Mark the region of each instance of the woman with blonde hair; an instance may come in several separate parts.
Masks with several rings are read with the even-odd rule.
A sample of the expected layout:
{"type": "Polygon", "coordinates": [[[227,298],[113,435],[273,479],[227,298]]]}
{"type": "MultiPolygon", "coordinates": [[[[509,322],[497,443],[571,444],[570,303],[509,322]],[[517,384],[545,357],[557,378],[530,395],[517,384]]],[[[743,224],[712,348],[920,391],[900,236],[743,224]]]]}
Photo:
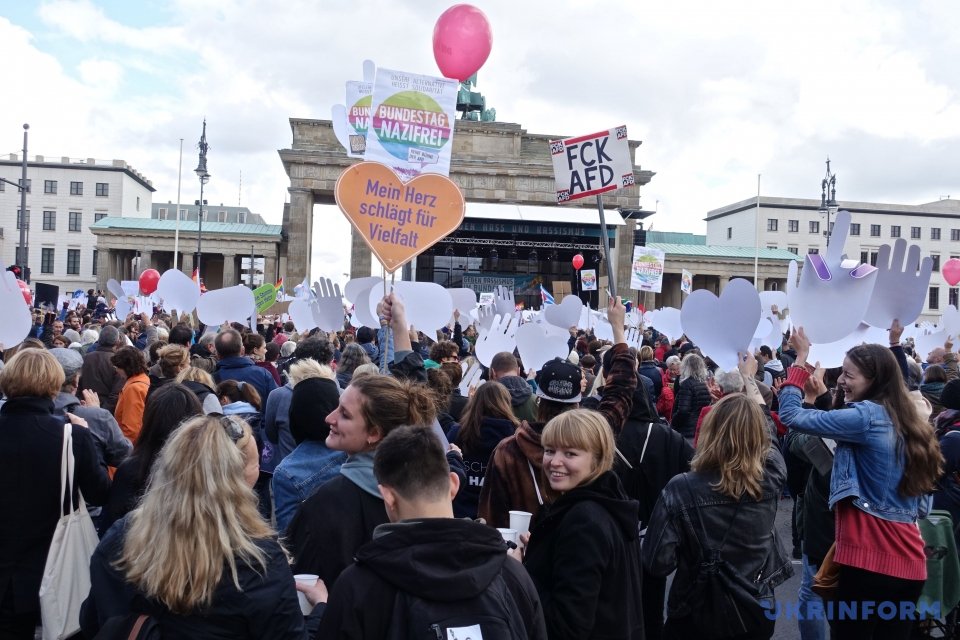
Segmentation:
{"type": "Polygon", "coordinates": [[[222,409],[216,390],[217,386],[210,373],[199,367],[190,366],[179,372],[175,379],[176,382],[182,384],[189,389],[196,395],[202,406],[204,414],[221,413],[222,409]]]}
{"type": "Polygon", "coordinates": [[[227,638],[305,638],[306,633],[289,564],[272,528],[260,517],[253,488],[258,476],[258,456],[253,436],[247,423],[230,416],[198,416],[183,424],[168,440],[157,459],[141,504],[112,527],[100,544],[91,561],[91,591],[81,611],[81,626],[86,637],[94,637],[109,619],[140,613],[151,614],[159,624],[162,637],[227,638]]]}
{"type": "Polygon", "coordinates": [[[575,409],[560,414],[549,421],[542,432],[543,468],[552,489],[561,495],[555,502],[540,508],[529,535],[521,538],[527,543],[524,563],[539,593],[550,640],[602,638],[625,640],[644,637],[641,597],[640,541],[638,531],[639,503],[628,498],[612,468],[616,445],[610,426],[602,414],[590,410],[575,409]]]}
{"type": "Polygon", "coordinates": [[[772,443],[766,419],[757,401],[739,392],[723,397],[705,417],[690,472],[675,476],[663,490],[650,519],[643,547],[644,567],[654,575],[665,576],[676,570],[668,599],[663,638],[689,638],[711,632],[715,638],[769,638],[774,630],[774,620],[766,617],[759,600],[773,596],[773,588],[793,574],[790,562],[776,534],[775,521],[779,499],[786,477],[786,467],[778,448],[772,443]],[[703,601],[709,595],[699,588],[707,576],[702,567],[715,562],[726,567],[737,583],[724,583],[724,589],[739,596],[733,608],[722,609],[724,615],[709,619],[708,612],[717,612],[716,603],[703,601]]]}

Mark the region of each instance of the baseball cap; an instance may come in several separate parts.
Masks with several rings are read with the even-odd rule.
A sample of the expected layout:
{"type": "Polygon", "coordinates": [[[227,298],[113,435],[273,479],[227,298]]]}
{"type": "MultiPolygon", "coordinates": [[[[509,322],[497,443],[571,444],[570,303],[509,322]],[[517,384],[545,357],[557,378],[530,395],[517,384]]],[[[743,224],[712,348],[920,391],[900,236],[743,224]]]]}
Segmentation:
{"type": "Polygon", "coordinates": [[[559,403],[579,403],[581,399],[581,387],[582,375],[580,367],[558,357],[544,364],[536,376],[537,390],[536,395],[541,398],[559,403]]]}

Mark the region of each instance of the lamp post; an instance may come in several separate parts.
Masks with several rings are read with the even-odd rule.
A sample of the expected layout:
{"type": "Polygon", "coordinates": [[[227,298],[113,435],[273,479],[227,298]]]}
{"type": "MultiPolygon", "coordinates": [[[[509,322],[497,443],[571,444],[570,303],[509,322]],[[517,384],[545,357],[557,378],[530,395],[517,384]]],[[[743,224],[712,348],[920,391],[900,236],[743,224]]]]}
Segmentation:
{"type": "Polygon", "coordinates": [[[205,133],[206,123],[204,118],[202,135],[198,145],[199,149],[199,160],[198,167],[194,170],[200,180],[201,187],[199,204],[198,221],[197,254],[194,267],[197,273],[198,281],[203,281],[200,275],[201,261],[201,250],[203,211],[204,200],[203,196],[205,184],[209,181],[210,175],[206,167],[208,146],[205,133]]]}
{"type": "Polygon", "coordinates": [[[826,229],[823,233],[826,238],[826,246],[829,247],[831,232],[831,216],[837,213],[838,207],[835,196],[836,194],[836,174],[831,173],[830,162],[829,156],[826,161],[826,173],[821,184],[822,188],[821,201],[819,212],[821,216],[825,215],[827,223],[826,229]]]}
{"type": "Polygon", "coordinates": [[[27,230],[28,222],[26,206],[26,195],[29,190],[27,184],[28,156],[27,157],[29,124],[24,123],[23,127],[24,133],[22,159],[22,177],[18,184],[0,177],[0,183],[5,183],[18,188],[20,195],[19,241],[18,245],[19,259],[14,261],[21,269],[19,278],[29,283],[30,279],[27,256],[27,230]]]}

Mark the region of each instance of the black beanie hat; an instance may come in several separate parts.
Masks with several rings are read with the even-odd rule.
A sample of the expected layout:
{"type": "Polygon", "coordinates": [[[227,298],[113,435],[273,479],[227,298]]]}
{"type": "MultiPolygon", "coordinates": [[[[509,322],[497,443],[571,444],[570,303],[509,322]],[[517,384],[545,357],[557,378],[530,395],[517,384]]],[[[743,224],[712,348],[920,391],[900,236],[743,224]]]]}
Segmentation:
{"type": "Polygon", "coordinates": [[[329,427],[325,421],[326,416],[334,410],[339,404],[339,391],[336,382],[325,378],[309,378],[298,382],[294,388],[289,411],[289,421],[290,431],[298,445],[305,440],[324,441],[329,433],[329,427]]]}

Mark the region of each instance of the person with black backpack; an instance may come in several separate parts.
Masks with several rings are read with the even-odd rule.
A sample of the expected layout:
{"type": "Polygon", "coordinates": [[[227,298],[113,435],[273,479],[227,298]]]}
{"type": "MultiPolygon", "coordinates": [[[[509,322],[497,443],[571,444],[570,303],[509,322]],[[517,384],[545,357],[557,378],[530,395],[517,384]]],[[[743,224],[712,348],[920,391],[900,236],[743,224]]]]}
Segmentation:
{"type": "Polygon", "coordinates": [[[723,397],[705,417],[698,446],[691,464],[692,471],[674,477],[664,489],[650,519],[643,550],[644,568],[654,575],[665,576],[676,570],[668,599],[664,638],[741,639],[767,639],[774,633],[775,617],[761,604],[763,599],[773,597],[773,589],[793,574],[792,564],[776,534],[775,520],[786,473],[783,457],[771,438],[763,412],[756,400],[739,393],[723,397]]]}
{"type": "Polygon", "coordinates": [[[312,587],[299,583],[297,587],[315,607],[311,616],[323,615],[316,639],[485,638],[507,640],[547,640],[542,608],[535,587],[521,565],[507,556],[507,545],[496,529],[467,519],[454,519],[452,501],[459,487],[459,477],[450,471],[440,440],[427,428],[403,426],[392,430],[378,445],[374,458],[374,471],[390,522],[376,527],[372,540],[358,549],[354,563],[341,574],[328,598],[323,581],[312,587]]]}

